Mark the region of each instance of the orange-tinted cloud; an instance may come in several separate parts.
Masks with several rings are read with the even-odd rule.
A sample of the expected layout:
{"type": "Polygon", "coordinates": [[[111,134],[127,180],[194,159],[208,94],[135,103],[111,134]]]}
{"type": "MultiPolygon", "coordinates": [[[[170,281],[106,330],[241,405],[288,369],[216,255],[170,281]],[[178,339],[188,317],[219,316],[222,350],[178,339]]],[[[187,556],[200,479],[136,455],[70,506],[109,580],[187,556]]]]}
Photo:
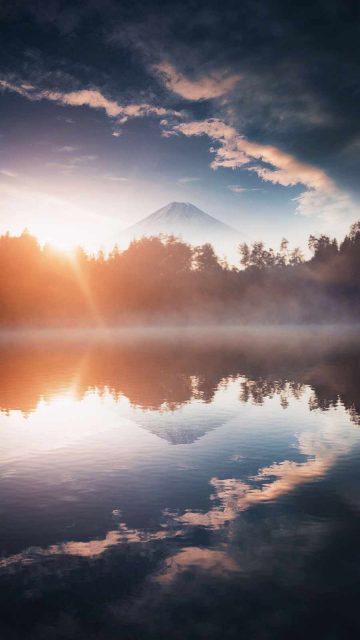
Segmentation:
{"type": "Polygon", "coordinates": [[[109,118],[116,118],[123,124],[128,118],[143,117],[153,115],[158,117],[171,116],[178,116],[181,114],[173,110],[151,105],[147,103],[121,105],[118,101],[108,98],[100,91],[96,89],[85,89],[76,91],[66,92],[43,90],[36,90],[32,85],[12,83],[5,80],[0,80],[0,89],[6,90],[17,93],[31,100],[36,100],[45,99],[62,104],[76,107],[85,106],[96,109],[103,109],[109,118]]]}
{"type": "Polygon", "coordinates": [[[166,559],[164,568],[161,573],[157,578],[158,582],[165,584],[172,582],[179,574],[191,568],[200,569],[206,571],[210,571],[214,574],[222,575],[231,572],[236,572],[240,571],[240,567],[232,557],[228,553],[227,547],[224,545],[224,550],[220,550],[201,547],[188,547],[183,549],[166,559]]]}
{"type": "Polygon", "coordinates": [[[168,89],[186,99],[192,101],[197,101],[210,99],[222,96],[233,90],[235,86],[241,78],[241,74],[231,74],[221,71],[216,71],[204,76],[199,77],[193,80],[188,78],[177,70],[174,66],[168,63],[162,63],[154,67],[155,71],[159,73],[168,89]]]}
{"type": "Polygon", "coordinates": [[[254,172],[264,181],[286,187],[298,185],[304,185],[307,190],[295,199],[298,213],[305,215],[320,215],[329,222],[339,219],[352,212],[356,213],[355,206],[350,196],[339,189],[323,169],[301,161],[294,156],[274,146],[253,142],[240,135],[235,128],[227,124],[223,120],[214,118],[205,120],[181,123],[173,126],[173,131],[188,136],[197,136],[206,135],[217,143],[218,147],[211,147],[210,151],[214,154],[214,158],[210,165],[213,169],[222,168],[229,168],[233,169],[244,167],[248,170],[254,172]],[[254,164],[255,160],[263,164],[254,164]]]}

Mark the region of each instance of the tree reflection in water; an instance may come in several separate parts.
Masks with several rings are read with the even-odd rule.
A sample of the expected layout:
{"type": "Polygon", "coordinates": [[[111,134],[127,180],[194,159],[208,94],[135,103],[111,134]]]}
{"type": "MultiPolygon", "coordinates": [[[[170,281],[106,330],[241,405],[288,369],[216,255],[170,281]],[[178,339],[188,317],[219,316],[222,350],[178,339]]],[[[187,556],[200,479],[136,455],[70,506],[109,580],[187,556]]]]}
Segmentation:
{"type": "Polygon", "coordinates": [[[355,422],[359,424],[360,404],[357,381],[360,376],[360,344],[357,340],[355,330],[344,337],[336,329],[292,330],[280,329],[271,331],[229,330],[178,332],[157,332],[105,334],[105,338],[96,333],[81,339],[74,335],[51,336],[14,337],[0,343],[0,410],[7,411],[17,409],[25,413],[33,412],[41,399],[48,400],[64,390],[71,390],[79,400],[90,390],[100,394],[107,390],[114,398],[127,397],[132,405],[150,411],[172,411],[193,400],[211,403],[217,390],[231,380],[239,378],[239,398],[241,402],[263,403],[265,399],[279,395],[283,409],[288,406],[289,397],[300,398],[306,386],[310,386],[313,391],[309,404],[311,410],[319,409],[325,411],[341,402],[355,422]]]}

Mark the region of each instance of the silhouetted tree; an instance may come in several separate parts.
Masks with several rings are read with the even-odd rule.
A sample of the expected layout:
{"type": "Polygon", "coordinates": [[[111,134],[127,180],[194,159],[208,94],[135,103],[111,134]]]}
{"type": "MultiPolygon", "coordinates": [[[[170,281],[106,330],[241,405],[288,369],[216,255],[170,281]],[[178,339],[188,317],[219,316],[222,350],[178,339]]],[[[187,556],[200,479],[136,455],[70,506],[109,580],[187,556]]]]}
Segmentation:
{"type": "Polygon", "coordinates": [[[133,241],[124,252],[115,247],[107,256],[102,250],[96,257],[87,255],[79,246],[71,257],[47,245],[43,247],[26,231],[16,238],[6,234],[0,237],[0,323],[3,327],[56,325],[67,326],[90,324],[117,324],[123,322],[171,322],[173,317],[189,322],[202,319],[229,320],[237,322],[297,322],[360,319],[360,223],[355,223],[340,245],[325,235],[308,238],[313,257],[306,262],[298,246],[291,251],[287,240],[283,238],[278,251],[268,248],[260,241],[239,246],[241,269],[229,266],[226,261],[220,261],[211,244],[193,247],[172,236],[152,237],[133,241]]]}

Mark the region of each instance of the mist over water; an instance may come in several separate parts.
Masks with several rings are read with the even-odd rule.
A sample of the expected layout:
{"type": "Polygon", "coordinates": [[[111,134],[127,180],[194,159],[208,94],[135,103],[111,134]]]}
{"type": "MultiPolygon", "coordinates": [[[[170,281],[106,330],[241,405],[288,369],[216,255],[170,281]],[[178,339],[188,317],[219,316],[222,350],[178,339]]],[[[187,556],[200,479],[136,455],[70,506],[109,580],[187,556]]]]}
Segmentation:
{"type": "Polygon", "coordinates": [[[220,328],[144,329],[95,332],[9,332],[0,334],[0,425],[2,449],[0,468],[1,531],[0,536],[0,631],[6,640],[64,638],[93,640],[181,638],[251,638],[356,637],[359,631],[357,595],[359,556],[360,406],[358,384],[360,373],[360,329],[353,327],[220,328]]]}

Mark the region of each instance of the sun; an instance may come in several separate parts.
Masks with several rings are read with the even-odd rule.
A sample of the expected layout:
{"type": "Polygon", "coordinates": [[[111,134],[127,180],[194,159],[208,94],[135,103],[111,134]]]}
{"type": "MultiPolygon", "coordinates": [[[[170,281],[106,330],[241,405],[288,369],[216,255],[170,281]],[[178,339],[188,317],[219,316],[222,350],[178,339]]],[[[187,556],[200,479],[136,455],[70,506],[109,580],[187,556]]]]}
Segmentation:
{"type": "Polygon", "coordinates": [[[34,235],[42,246],[49,245],[57,250],[67,253],[71,253],[74,252],[75,248],[80,245],[84,247],[84,240],[81,234],[81,228],[78,228],[76,224],[71,226],[71,230],[63,226],[65,225],[51,223],[45,224],[41,224],[35,223],[30,226],[29,231],[32,235],[34,235]]]}
{"type": "Polygon", "coordinates": [[[19,235],[26,229],[30,234],[35,236],[41,245],[49,244],[58,250],[70,252],[80,245],[86,252],[95,253],[102,247],[104,239],[104,218],[99,215],[64,198],[39,191],[20,190],[12,193],[6,205],[7,217],[2,226],[2,232],[8,232],[14,235],[19,235]]]}

